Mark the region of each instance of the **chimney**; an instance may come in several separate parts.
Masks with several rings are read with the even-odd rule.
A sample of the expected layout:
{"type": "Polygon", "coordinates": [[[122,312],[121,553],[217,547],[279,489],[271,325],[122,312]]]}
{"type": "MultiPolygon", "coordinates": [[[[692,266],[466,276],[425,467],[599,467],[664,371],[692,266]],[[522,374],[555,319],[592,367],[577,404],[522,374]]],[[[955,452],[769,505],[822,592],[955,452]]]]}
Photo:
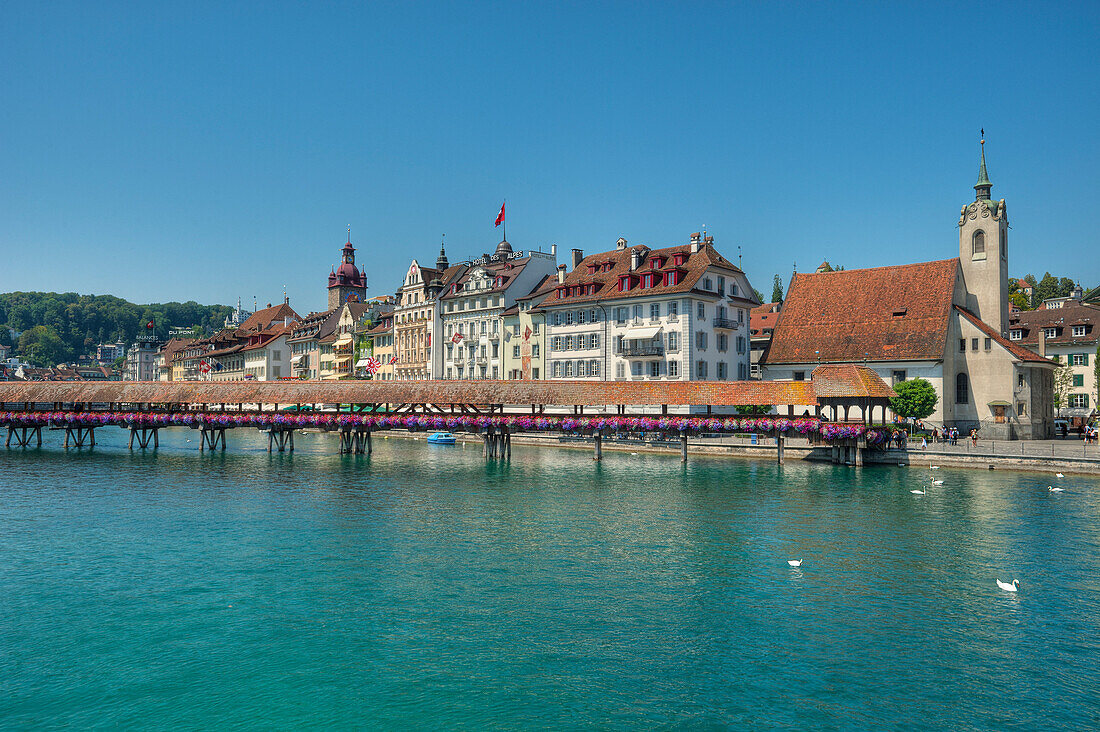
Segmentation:
{"type": "Polygon", "coordinates": [[[571,251],[571,269],[576,269],[580,264],[583,259],[583,253],[581,249],[573,248],[571,251]]]}
{"type": "Polygon", "coordinates": [[[701,242],[701,235],[699,232],[691,233],[690,244],[690,253],[694,254],[698,252],[700,248],[701,242]]]}
{"type": "Polygon", "coordinates": [[[563,284],[565,280],[566,270],[566,264],[560,264],[557,268],[557,278],[559,284],[563,284]]]}
{"type": "Polygon", "coordinates": [[[640,262],[640,251],[637,249],[631,249],[631,257],[630,270],[634,271],[638,269],[640,262]]]}
{"type": "Polygon", "coordinates": [[[1045,329],[1040,328],[1039,333],[1039,340],[1038,353],[1041,357],[1046,358],[1046,340],[1045,329]]]}
{"type": "Polygon", "coordinates": [[[556,261],[556,255],[557,245],[555,244],[551,244],[551,248],[550,252],[551,254],[554,258],[556,261]]]}

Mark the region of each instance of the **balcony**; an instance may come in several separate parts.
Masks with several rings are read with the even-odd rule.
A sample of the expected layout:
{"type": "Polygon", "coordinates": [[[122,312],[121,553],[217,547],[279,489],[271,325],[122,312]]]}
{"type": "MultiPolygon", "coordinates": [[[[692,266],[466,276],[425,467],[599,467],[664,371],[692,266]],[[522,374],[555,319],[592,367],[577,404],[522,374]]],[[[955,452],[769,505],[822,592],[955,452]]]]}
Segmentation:
{"type": "Polygon", "coordinates": [[[627,358],[661,356],[664,354],[664,346],[656,343],[634,344],[624,343],[621,348],[620,355],[627,358]]]}
{"type": "Polygon", "coordinates": [[[732,330],[738,328],[738,323],[732,319],[720,317],[713,318],[712,324],[715,329],[725,329],[732,330]]]}

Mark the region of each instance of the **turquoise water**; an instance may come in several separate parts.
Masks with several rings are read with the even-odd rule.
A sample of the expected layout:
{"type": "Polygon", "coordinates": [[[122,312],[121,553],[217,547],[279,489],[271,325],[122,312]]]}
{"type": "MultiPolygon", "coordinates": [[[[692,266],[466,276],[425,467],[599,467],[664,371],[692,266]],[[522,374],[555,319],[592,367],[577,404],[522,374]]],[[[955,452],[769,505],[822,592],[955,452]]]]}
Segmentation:
{"type": "Polygon", "coordinates": [[[200,454],[192,432],[170,431],[157,454],[125,451],[122,430],[103,429],[96,450],[63,452],[54,432],[43,450],[0,450],[0,728],[571,728],[1096,729],[1100,722],[1100,481],[1023,473],[939,470],[946,484],[915,497],[929,471],[695,458],[684,468],[676,457],[608,453],[600,465],[585,451],[514,447],[512,464],[484,463],[479,448],[376,439],[374,456],[338,456],[332,435],[302,435],[293,454],[269,455],[256,433],[231,434],[227,454],[200,454]],[[1020,579],[1017,597],[998,590],[995,579],[1020,579]]]}

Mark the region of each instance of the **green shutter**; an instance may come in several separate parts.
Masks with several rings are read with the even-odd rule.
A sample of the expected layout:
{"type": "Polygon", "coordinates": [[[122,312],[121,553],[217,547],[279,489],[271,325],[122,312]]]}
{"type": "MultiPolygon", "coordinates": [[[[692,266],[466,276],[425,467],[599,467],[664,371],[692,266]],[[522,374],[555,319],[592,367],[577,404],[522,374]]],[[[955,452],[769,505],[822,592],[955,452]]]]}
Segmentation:
{"type": "Polygon", "coordinates": [[[1084,360],[1083,365],[1087,366],[1089,363],[1089,355],[1090,354],[1086,353],[1085,354],[1081,354],[1084,360]]]}
{"type": "Polygon", "coordinates": [[[1084,376],[1081,374],[1073,374],[1073,387],[1082,387],[1084,380],[1084,376]]]}

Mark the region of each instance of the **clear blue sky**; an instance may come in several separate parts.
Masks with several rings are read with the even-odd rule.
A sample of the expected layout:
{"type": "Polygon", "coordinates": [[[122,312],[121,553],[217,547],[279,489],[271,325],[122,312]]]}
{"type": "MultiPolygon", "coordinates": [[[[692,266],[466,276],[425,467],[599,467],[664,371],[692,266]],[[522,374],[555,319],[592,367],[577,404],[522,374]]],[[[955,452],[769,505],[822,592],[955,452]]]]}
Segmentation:
{"type": "Polygon", "coordinates": [[[452,261],[490,251],[500,238],[491,221],[507,197],[509,239],[516,248],[608,250],[619,236],[655,247],[681,243],[704,224],[727,256],[744,247],[744,267],[755,287],[770,295],[772,274],[811,270],[824,259],[851,268],[955,257],[957,211],[972,198],[978,163],[978,129],[984,126],[994,197],[1008,199],[1012,273],[1049,271],[1099,285],[1100,3],[867,3],[267,3],[8,3],[0,4],[0,288],[115,293],[132,300],[278,301],[284,284],[299,311],[323,308],[325,279],[350,226],[373,295],[394,291],[412,255],[433,263],[444,231],[452,261]]]}

